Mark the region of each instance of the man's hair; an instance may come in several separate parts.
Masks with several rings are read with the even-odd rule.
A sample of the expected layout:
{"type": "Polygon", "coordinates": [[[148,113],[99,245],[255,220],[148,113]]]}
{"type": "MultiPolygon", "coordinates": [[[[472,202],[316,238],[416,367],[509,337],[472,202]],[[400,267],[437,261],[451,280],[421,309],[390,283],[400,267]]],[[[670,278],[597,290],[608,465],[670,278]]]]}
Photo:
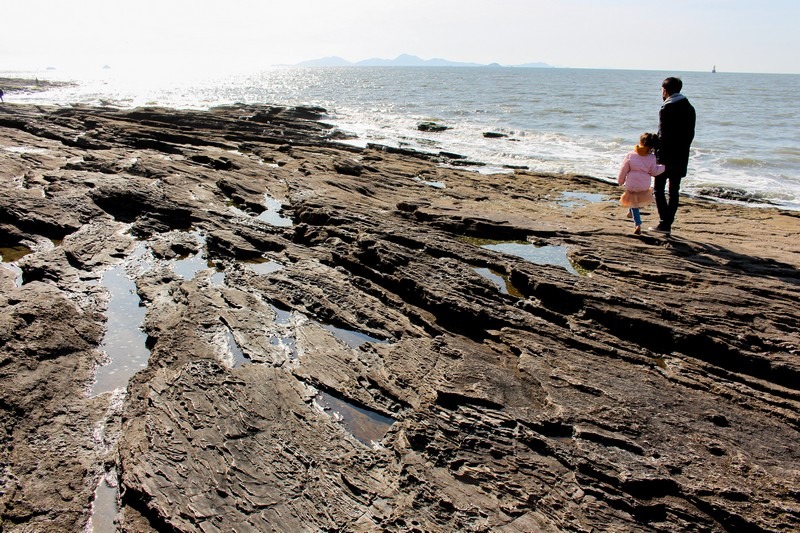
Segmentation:
{"type": "Polygon", "coordinates": [[[669,95],[675,94],[680,92],[682,88],[682,82],[679,78],[673,77],[667,77],[662,83],[662,87],[666,90],[669,95]]]}

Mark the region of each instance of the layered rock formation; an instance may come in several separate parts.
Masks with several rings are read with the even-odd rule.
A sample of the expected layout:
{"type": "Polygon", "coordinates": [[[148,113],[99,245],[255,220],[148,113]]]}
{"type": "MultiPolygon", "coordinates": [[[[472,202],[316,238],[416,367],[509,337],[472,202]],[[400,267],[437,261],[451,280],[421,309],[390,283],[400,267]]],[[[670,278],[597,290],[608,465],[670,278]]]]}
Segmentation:
{"type": "Polygon", "coordinates": [[[20,269],[0,268],[0,416],[3,422],[0,529],[11,531],[82,531],[92,512],[95,487],[108,472],[117,472],[121,507],[116,521],[122,531],[790,531],[800,529],[800,386],[798,356],[798,214],[695,201],[682,205],[674,238],[633,237],[610,184],[584,177],[538,175],[524,171],[489,176],[454,168],[454,154],[422,154],[381,147],[356,148],[339,143],[321,109],[234,105],[203,112],[158,109],[40,108],[6,105],[0,108],[0,253],[20,269]],[[150,362],[132,376],[125,392],[92,393],[97,364],[105,363],[104,333],[113,310],[102,272],[125,265],[146,311],[143,327],[150,362]],[[197,268],[180,273],[187,259],[197,268]]]}

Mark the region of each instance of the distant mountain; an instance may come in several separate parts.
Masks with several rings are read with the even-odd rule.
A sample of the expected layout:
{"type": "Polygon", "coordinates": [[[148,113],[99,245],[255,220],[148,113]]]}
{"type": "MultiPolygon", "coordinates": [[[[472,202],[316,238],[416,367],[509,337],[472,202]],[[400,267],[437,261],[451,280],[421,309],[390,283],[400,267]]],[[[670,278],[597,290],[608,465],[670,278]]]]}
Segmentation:
{"type": "Polygon", "coordinates": [[[309,67],[331,67],[352,66],[352,63],[340,57],[334,56],[300,62],[296,64],[296,66],[309,67]]]}
{"type": "Polygon", "coordinates": [[[482,65],[474,63],[455,62],[439,58],[424,60],[416,56],[403,54],[392,60],[374,58],[358,62],[356,66],[386,66],[409,67],[476,67],[482,65]]]}
{"type": "MultiPolygon", "coordinates": [[[[403,54],[393,59],[389,59],[373,58],[353,63],[346,60],[340,57],[334,56],[300,62],[295,66],[308,67],[341,67],[348,66],[371,67],[499,67],[504,66],[497,63],[493,63],[488,65],[476,63],[450,61],[445,59],[436,58],[425,60],[413,55],[403,54]]],[[[541,62],[511,65],[518,68],[553,68],[552,66],[541,62]]]]}
{"type": "Polygon", "coordinates": [[[546,63],[540,62],[534,62],[530,63],[527,63],[518,65],[514,65],[515,67],[520,68],[554,68],[553,66],[546,63]]]}

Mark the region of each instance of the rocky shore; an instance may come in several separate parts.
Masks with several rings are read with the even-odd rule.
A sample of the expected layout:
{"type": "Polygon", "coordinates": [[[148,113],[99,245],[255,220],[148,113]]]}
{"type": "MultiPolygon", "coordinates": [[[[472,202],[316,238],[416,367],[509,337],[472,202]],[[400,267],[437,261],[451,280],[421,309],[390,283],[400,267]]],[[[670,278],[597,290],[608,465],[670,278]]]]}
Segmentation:
{"type": "Polygon", "coordinates": [[[12,97],[17,93],[33,93],[45,91],[51,89],[74,85],[70,82],[66,82],[34,79],[0,77],[0,87],[8,97],[12,97]]]}
{"type": "Polygon", "coordinates": [[[120,531],[693,531],[797,531],[800,527],[800,249],[798,213],[685,199],[673,237],[633,236],[613,185],[586,177],[541,175],[522,170],[487,176],[452,165],[456,154],[424,154],[376,146],[357,148],[343,144],[322,109],[235,105],[202,112],[160,109],[50,108],[5,104],[0,112],[0,315],[0,531],[80,532],[98,523],[103,483],[119,489],[111,517],[120,531]],[[140,300],[144,319],[117,311],[108,273],[114,271],[135,285],[119,292],[140,300]],[[145,350],[150,361],[128,370],[123,390],[98,391],[101,373],[120,376],[133,349],[145,350]],[[107,337],[118,321],[145,338],[122,343],[107,337]]]}

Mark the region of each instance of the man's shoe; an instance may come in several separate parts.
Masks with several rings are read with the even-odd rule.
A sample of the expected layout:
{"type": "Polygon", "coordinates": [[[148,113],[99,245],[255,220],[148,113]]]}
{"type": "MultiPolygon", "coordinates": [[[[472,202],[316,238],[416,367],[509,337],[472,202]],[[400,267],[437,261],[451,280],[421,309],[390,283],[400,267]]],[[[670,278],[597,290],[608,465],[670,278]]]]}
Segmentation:
{"type": "Polygon", "coordinates": [[[663,224],[664,223],[659,223],[657,226],[648,228],[649,230],[650,231],[662,233],[668,235],[672,232],[670,227],[663,224]]]}

